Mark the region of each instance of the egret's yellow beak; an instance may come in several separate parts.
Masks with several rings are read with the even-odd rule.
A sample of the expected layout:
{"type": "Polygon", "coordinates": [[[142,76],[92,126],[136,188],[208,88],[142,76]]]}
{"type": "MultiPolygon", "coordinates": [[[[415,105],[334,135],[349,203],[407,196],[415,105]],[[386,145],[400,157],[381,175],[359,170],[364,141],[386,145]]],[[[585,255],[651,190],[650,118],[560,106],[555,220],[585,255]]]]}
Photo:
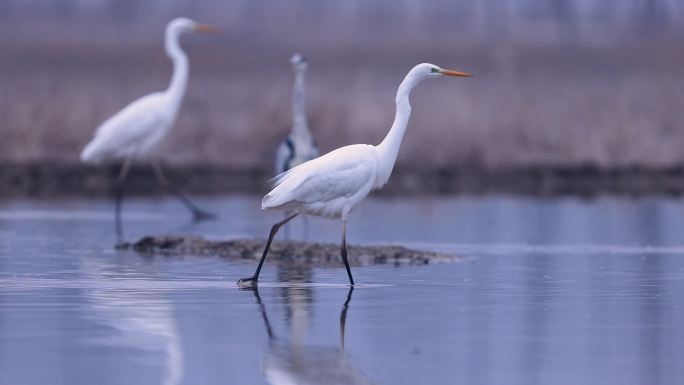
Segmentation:
{"type": "Polygon", "coordinates": [[[467,77],[473,77],[473,75],[465,72],[455,71],[449,70],[445,70],[443,69],[439,71],[440,74],[448,76],[467,77]]]}
{"type": "Polygon", "coordinates": [[[205,33],[217,33],[221,31],[221,29],[215,26],[207,24],[197,23],[192,26],[193,31],[205,33]]]}

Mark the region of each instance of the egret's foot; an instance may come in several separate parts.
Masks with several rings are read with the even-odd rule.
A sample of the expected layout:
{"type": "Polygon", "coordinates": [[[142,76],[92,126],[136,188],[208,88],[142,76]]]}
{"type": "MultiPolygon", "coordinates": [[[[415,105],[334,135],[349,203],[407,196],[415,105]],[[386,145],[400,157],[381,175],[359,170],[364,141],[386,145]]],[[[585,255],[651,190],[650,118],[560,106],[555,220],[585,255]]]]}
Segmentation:
{"type": "Polygon", "coordinates": [[[251,278],[247,278],[239,279],[237,283],[238,287],[243,288],[253,288],[257,287],[257,278],[253,277],[249,277],[251,278]]]}
{"type": "Polygon", "coordinates": [[[216,214],[202,210],[197,210],[193,211],[193,221],[196,222],[206,221],[210,220],[214,220],[218,218],[216,214]]]}

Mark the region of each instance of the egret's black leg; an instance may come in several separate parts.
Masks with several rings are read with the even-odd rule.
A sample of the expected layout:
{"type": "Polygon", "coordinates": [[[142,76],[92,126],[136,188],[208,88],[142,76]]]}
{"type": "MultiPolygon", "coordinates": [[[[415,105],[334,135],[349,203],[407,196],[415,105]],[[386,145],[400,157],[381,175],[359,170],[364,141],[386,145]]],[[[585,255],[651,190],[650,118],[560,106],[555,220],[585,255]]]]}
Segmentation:
{"type": "Polygon", "coordinates": [[[345,329],[347,312],[354,288],[352,285],[349,289],[347,297],[340,314],[340,348],[344,353],[345,345],[345,329]]]}
{"type": "Polygon", "coordinates": [[[346,268],[350,283],[353,287],[354,283],[354,282],[348,261],[347,255],[346,240],[346,219],[343,219],[342,224],[343,224],[342,229],[342,237],[341,256],[346,268]]]}
{"type": "Polygon", "coordinates": [[[300,214],[295,213],[290,215],[282,221],[275,224],[272,228],[263,253],[254,275],[251,277],[238,280],[237,285],[243,287],[252,287],[257,285],[258,277],[264,261],[266,257],[270,247],[273,239],[279,229],[285,224],[300,214]]]}
{"type": "Polygon", "coordinates": [[[159,161],[155,160],[152,164],[159,184],[162,188],[166,189],[172,193],[186,208],[190,210],[193,216],[193,220],[196,221],[215,219],[216,215],[201,209],[197,206],[184,194],[175,186],[169,182],[164,173],[159,161]]]}
{"type": "Polygon", "coordinates": [[[121,210],[124,196],[125,184],[130,167],[131,160],[127,157],[124,161],[116,181],[115,192],[115,228],[117,240],[116,247],[124,246],[123,235],[123,229],[121,217],[121,210]]]}

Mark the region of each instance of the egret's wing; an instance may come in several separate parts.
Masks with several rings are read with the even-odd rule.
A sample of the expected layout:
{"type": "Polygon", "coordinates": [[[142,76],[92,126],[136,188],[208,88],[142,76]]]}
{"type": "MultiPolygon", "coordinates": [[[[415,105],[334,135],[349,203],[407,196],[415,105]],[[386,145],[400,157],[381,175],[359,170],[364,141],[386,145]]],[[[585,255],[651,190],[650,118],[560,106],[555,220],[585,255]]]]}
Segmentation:
{"type": "Polygon", "coordinates": [[[102,123],[97,129],[93,140],[87,145],[82,154],[84,160],[96,160],[97,158],[111,156],[138,145],[143,141],[153,135],[167,123],[166,114],[163,113],[163,100],[160,94],[151,94],[137,100],[130,104],[122,110],[102,123]]]}
{"type": "MultiPolygon", "coordinates": [[[[325,202],[340,197],[350,197],[367,185],[370,178],[372,169],[371,165],[360,162],[355,164],[346,164],[345,167],[318,173],[311,175],[295,188],[293,192],[293,200],[306,203],[315,202],[325,202]]],[[[373,169],[376,165],[372,165],[373,169]]]]}
{"type": "Polygon", "coordinates": [[[339,197],[349,197],[357,193],[367,185],[370,180],[374,180],[377,163],[374,155],[365,148],[370,146],[360,145],[363,147],[350,146],[336,150],[323,156],[304,163],[282,174],[275,178],[276,185],[272,191],[264,197],[262,208],[273,208],[293,201],[305,203],[318,202],[326,202],[339,197]]]}
{"type": "Polygon", "coordinates": [[[148,137],[164,123],[164,115],[161,111],[162,101],[160,94],[151,94],[137,100],[130,104],[121,111],[104,122],[96,131],[96,137],[101,136],[111,137],[115,141],[122,145],[146,139],[148,137]]]}

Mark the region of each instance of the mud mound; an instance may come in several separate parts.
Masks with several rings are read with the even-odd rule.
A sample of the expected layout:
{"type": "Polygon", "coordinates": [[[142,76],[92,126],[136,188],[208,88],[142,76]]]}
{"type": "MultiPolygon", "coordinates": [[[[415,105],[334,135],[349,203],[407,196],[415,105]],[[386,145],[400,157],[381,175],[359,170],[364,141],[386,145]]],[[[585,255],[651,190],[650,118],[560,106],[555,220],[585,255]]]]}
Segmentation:
{"type": "MultiPolygon", "coordinates": [[[[265,240],[255,239],[240,239],[225,241],[213,241],[194,236],[159,236],[155,237],[145,237],[134,243],[121,247],[150,255],[209,255],[218,256],[235,260],[259,260],[265,246],[265,240]]],[[[448,262],[461,260],[461,257],[437,252],[413,250],[400,246],[377,246],[348,246],[348,254],[350,265],[355,266],[382,265],[423,265],[433,262],[448,262]]],[[[321,267],[335,267],[342,266],[340,255],[340,246],[336,244],[328,244],[291,241],[274,241],[269,252],[268,260],[277,263],[297,264],[321,267]]]]}

